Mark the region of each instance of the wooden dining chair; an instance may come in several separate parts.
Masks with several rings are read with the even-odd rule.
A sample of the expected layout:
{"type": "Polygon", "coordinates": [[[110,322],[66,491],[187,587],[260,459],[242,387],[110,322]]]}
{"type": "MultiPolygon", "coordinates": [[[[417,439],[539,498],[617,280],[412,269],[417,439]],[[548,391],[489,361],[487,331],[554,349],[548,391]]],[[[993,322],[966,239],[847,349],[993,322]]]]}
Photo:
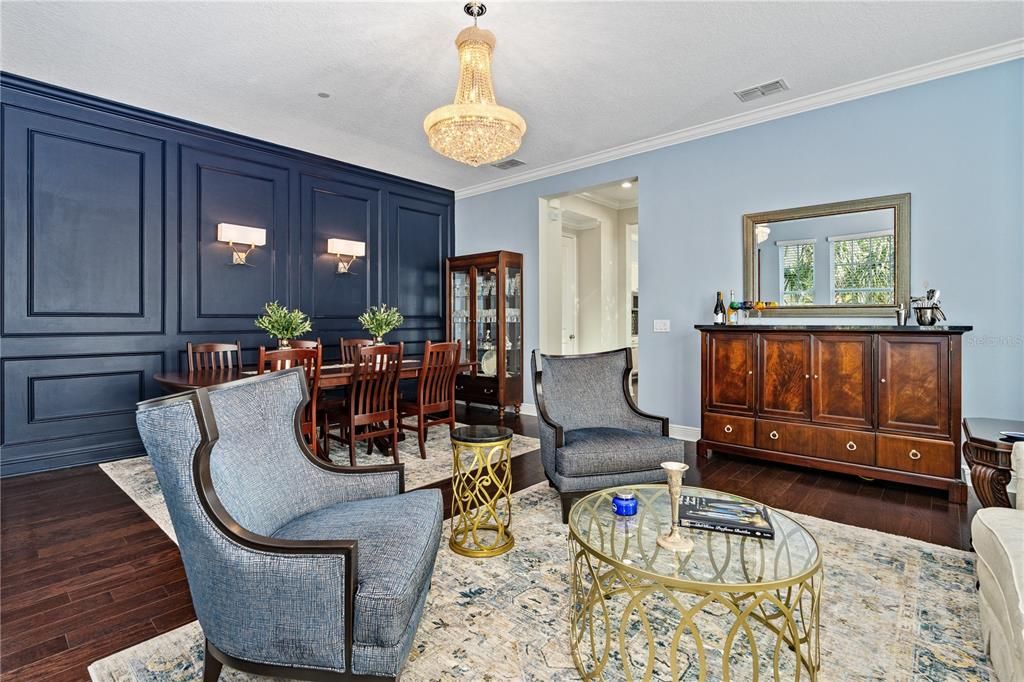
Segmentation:
{"type": "Polygon", "coordinates": [[[372,345],[373,341],[369,339],[348,339],[340,338],[339,343],[341,354],[341,358],[340,362],[343,364],[355,364],[359,354],[359,349],[372,345]]]}
{"type": "Polygon", "coordinates": [[[338,412],[325,415],[323,428],[328,430],[331,423],[339,423],[342,439],[349,443],[350,464],[356,466],[356,445],[358,441],[368,441],[368,452],[372,452],[374,438],[390,439],[393,459],[399,464],[398,443],[399,430],[397,406],[398,389],[405,345],[400,343],[396,345],[373,345],[361,347],[354,367],[347,402],[338,412]]]}
{"type": "Polygon", "coordinates": [[[461,353],[461,341],[440,343],[433,343],[427,339],[425,346],[421,370],[418,380],[416,399],[412,401],[399,401],[400,420],[407,416],[416,416],[416,426],[408,425],[400,421],[400,428],[411,431],[416,431],[421,458],[426,459],[426,449],[425,444],[427,431],[430,427],[447,424],[451,432],[455,427],[455,384],[461,353]]]}
{"type": "Polygon", "coordinates": [[[198,343],[194,344],[190,341],[186,343],[187,364],[189,372],[207,369],[231,369],[235,367],[241,372],[243,367],[240,342],[236,340],[235,344],[225,343],[198,343]]]}
{"type": "MultiPolygon", "coordinates": [[[[318,455],[317,423],[319,388],[322,364],[322,348],[318,346],[314,348],[267,349],[261,345],[259,352],[257,374],[262,374],[300,366],[304,368],[309,388],[310,400],[306,407],[301,426],[304,434],[309,441],[311,450],[314,455],[318,455]]],[[[320,456],[327,458],[327,453],[321,453],[320,456]]]]}

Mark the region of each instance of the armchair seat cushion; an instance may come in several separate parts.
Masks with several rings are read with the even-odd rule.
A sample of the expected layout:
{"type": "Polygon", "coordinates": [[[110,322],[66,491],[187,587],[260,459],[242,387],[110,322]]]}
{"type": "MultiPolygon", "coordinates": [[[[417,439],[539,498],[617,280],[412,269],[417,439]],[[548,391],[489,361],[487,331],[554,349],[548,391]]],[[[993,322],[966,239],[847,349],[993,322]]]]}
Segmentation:
{"type": "Polygon", "coordinates": [[[358,541],[357,554],[358,558],[354,616],[354,642],[383,647],[393,647],[400,643],[424,590],[429,586],[443,523],[443,506],[439,490],[416,490],[395,497],[377,498],[335,504],[298,517],[280,528],[272,535],[277,538],[299,540],[353,539],[358,541]]]}
{"type": "Polygon", "coordinates": [[[607,474],[620,474],[659,469],[661,463],[668,460],[682,461],[684,452],[684,442],[668,437],[619,428],[603,427],[588,427],[567,431],[564,435],[564,446],[556,450],[556,467],[559,474],[566,477],[577,477],[607,474]]]}

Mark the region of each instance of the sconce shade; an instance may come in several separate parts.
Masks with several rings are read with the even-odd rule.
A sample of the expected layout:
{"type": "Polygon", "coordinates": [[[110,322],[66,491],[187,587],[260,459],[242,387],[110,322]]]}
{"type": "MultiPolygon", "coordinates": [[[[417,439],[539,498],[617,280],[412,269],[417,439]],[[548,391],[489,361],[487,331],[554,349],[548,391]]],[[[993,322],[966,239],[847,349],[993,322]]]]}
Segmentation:
{"type": "Polygon", "coordinates": [[[226,223],[219,223],[217,237],[218,241],[252,245],[253,246],[264,246],[266,243],[266,230],[262,228],[252,227],[226,223]]]}
{"type": "Polygon", "coordinates": [[[343,255],[357,257],[365,257],[365,243],[351,240],[331,238],[328,239],[327,252],[333,255],[343,255]]]}

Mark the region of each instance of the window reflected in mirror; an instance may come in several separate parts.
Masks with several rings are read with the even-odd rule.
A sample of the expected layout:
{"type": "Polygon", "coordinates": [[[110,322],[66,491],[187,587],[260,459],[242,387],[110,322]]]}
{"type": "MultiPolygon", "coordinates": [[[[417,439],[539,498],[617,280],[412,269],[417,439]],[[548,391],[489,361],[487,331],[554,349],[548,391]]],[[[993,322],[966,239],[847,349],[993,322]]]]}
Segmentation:
{"type": "Polygon", "coordinates": [[[770,308],[770,314],[786,314],[786,308],[809,311],[813,314],[840,314],[839,310],[854,314],[883,314],[905,300],[903,277],[909,277],[909,253],[900,254],[900,247],[909,250],[909,195],[876,198],[748,215],[744,217],[746,274],[745,299],[777,304],[779,308],[770,308]]]}

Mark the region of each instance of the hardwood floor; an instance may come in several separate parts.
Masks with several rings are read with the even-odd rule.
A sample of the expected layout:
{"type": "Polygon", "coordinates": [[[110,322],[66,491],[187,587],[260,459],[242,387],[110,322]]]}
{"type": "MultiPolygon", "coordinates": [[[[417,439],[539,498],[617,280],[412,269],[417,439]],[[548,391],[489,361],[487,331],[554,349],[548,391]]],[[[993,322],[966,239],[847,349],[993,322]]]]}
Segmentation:
{"type": "MultiPolygon", "coordinates": [[[[0,680],[86,680],[89,663],[195,619],[177,547],[96,465],[0,480],[0,532],[0,680]]],[[[969,506],[947,504],[944,494],[722,455],[698,462],[692,444],[688,448],[687,483],[746,495],[780,508],[958,548],[969,548],[969,519],[978,504],[972,492],[969,506]]],[[[545,480],[538,452],[513,459],[513,487],[518,490],[545,480]]],[[[460,422],[494,423],[496,412],[475,407],[460,414],[460,422]]],[[[506,423],[519,434],[536,436],[536,420],[526,416],[506,423]]],[[[450,495],[450,480],[436,485],[450,495]]]]}

